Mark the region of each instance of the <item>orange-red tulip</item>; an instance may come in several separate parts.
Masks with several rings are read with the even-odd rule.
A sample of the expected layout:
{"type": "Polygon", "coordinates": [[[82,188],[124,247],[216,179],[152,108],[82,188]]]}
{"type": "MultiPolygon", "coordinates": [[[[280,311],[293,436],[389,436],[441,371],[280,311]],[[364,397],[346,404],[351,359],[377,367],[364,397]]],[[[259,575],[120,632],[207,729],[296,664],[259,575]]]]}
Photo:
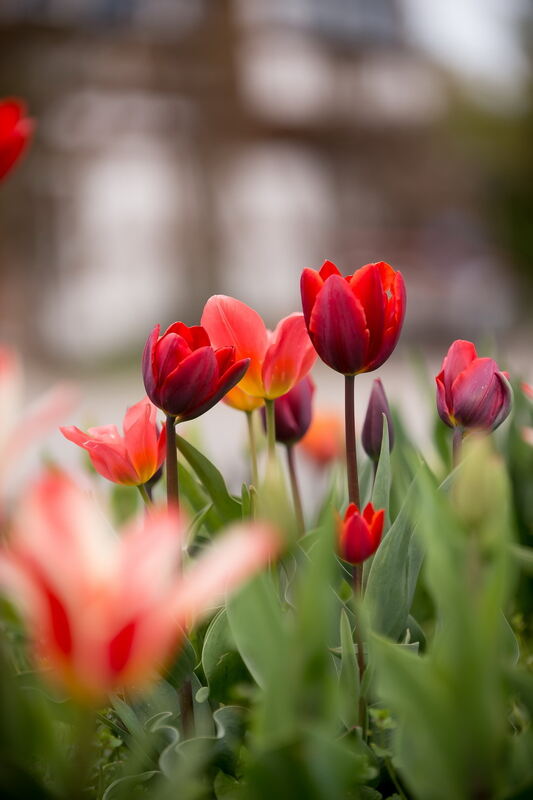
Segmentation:
{"type": "Polygon", "coordinates": [[[384,262],[368,264],[345,278],[331,261],[326,261],[320,270],[304,269],[301,278],[301,291],[303,311],[310,337],[320,357],[328,366],[345,375],[353,375],[374,370],[385,362],[396,346],[401,330],[405,313],[405,288],[402,275],[384,262]]]}
{"type": "Polygon", "coordinates": [[[243,391],[239,386],[236,386],[224,396],[223,401],[224,403],[237,410],[247,412],[251,412],[263,406],[265,401],[261,398],[255,397],[243,391]]]}
{"type": "Polygon", "coordinates": [[[0,101],[0,181],[4,178],[20,158],[28,143],[33,130],[33,121],[26,116],[26,109],[23,102],[14,98],[10,98],[0,101]]]}
{"type": "Polygon", "coordinates": [[[222,295],[215,295],[207,301],[201,319],[202,326],[207,330],[214,345],[219,347],[231,345],[235,348],[237,358],[250,358],[250,365],[238,387],[248,394],[258,398],[273,399],[285,394],[309,372],[317,357],[306,330],[302,314],[292,314],[280,321],[273,332],[268,330],[259,314],[241,301],[222,295]]]}
{"type": "Polygon", "coordinates": [[[343,457],[345,452],[344,435],[344,423],[338,412],[318,409],[314,412],[310,427],[300,442],[299,445],[308,457],[322,467],[343,457]]]}
{"type": "Polygon", "coordinates": [[[381,541],[384,522],[384,510],[375,510],[372,503],[368,503],[361,514],[355,504],[351,503],[347,508],[344,519],[340,524],[339,537],[339,555],[345,561],[352,564],[360,564],[375,553],[381,541]]]}
{"type": "Polygon", "coordinates": [[[223,535],[182,573],[180,565],[185,525],[174,510],[149,512],[141,523],[129,527],[120,537],[114,534],[89,496],[63,474],[49,472],[30,490],[15,522],[7,545],[0,552],[0,585],[21,609],[34,642],[38,660],[48,671],[48,677],[64,685],[81,701],[101,703],[107,693],[125,687],[139,690],[156,677],[155,672],[181,642],[184,630],[223,598],[225,594],[267,563],[279,547],[277,535],[264,525],[250,524],[223,535]]]}
{"type": "Polygon", "coordinates": [[[147,397],[126,410],[123,425],[123,437],[114,425],[110,425],[90,428],[86,433],[74,426],[59,428],[65,437],[86,450],[96,471],[109,480],[120,484],[133,486],[143,484],[150,480],[162,465],[165,457],[166,437],[166,430],[157,424],[157,410],[147,397]]]}

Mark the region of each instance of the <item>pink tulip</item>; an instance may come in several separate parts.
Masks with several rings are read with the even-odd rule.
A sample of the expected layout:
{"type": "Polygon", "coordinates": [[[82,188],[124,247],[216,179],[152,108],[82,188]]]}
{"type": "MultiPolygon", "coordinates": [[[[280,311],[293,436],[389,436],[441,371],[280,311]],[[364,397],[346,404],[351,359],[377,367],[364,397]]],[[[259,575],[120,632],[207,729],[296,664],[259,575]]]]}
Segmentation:
{"type": "MultiPolygon", "coordinates": [[[[232,346],[236,349],[236,358],[250,358],[248,370],[238,384],[239,389],[252,397],[274,399],[285,394],[308,374],[317,356],[308,335],[303,315],[298,313],[292,314],[280,321],[273,332],[268,330],[259,314],[241,301],[224,295],[214,295],[206,302],[200,323],[207,331],[214,347],[232,346]]],[[[235,400],[232,405],[238,407],[235,400]]]]}
{"type": "Polygon", "coordinates": [[[126,410],[123,426],[124,436],[120,435],[115,425],[91,428],[85,433],[75,426],[59,428],[65,437],[86,450],[96,471],[109,480],[124,485],[140,485],[150,480],[162,465],[165,458],[166,436],[165,428],[160,429],[157,420],[157,410],[147,397],[126,410]]]}
{"type": "Polygon", "coordinates": [[[100,703],[108,692],[124,687],[140,690],[156,677],[156,671],[181,642],[185,629],[276,554],[279,539],[271,529],[259,524],[244,525],[222,536],[183,573],[180,566],[185,526],[175,510],[150,512],[142,522],[129,528],[119,537],[115,536],[90,498],[64,474],[50,471],[31,488],[13,525],[8,544],[0,552],[0,585],[21,608],[41,666],[48,668],[48,676],[71,691],[81,702],[100,703]]]}

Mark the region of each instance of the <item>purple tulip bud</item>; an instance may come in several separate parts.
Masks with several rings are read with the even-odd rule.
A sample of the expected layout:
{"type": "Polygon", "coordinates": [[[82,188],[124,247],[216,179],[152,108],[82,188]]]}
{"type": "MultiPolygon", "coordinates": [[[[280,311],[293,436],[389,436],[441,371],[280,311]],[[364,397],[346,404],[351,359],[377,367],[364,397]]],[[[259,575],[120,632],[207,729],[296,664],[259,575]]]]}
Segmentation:
{"type": "MultiPolygon", "coordinates": [[[[306,376],[289,391],[274,401],[275,415],[276,439],[280,444],[291,445],[299,441],[305,434],[310,426],[312,415],[312,402],[315,386],[310,376],[306,376]]],[[[266,430],[266,417],[265,408],[261,409],[263,424],[266,430]]]]}
{"type": "Polygon", "coordinates": [[[394,434],[392,418],[386,395],[380,378],[374,380],[363,427],[362,434],[362,442],[364,450],[373,461],[377,462],[380,454],[383,435],[383,414],[386,416],[388,424],[389,448],[391,452],[394,442],[394,434]]]}

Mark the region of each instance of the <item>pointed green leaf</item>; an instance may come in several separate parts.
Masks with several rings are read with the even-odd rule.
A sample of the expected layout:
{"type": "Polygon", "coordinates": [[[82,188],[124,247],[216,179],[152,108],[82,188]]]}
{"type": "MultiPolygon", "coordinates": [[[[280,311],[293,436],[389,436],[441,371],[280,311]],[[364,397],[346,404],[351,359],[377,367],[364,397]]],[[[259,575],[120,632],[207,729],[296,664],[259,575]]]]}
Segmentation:
{"type": "Polygon", "coordinates": [[[215,507],[225,523],[241,518],[241,505],[229,492],[221,473],[208,459],[181,436],[176,436],[178,449],[191,466],[211,498],[215,507]]]}
{"type": "Polygon", "coordinates": [[[341,667],[339,677],[341,710],[340,708],[341,718],[345,726],[350,730],[358,725],[359,717],[359,700],[360,692],[359,673],[350,623],[344,608],[341,613],[340,628],[341,654],[341,667]]]}

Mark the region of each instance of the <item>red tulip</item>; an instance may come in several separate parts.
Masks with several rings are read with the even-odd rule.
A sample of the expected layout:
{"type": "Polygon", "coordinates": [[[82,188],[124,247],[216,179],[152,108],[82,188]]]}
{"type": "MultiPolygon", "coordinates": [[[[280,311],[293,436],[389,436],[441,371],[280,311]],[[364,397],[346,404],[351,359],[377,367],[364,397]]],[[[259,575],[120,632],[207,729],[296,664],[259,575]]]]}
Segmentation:
{"type": "Polygon", "coordinates": [[[374,380],[365,418],[362,433],[362,444],[365,451],[370,458],[376,462],[379,460],[383,435],[383,414],[387,418],[388,425],[389,451],[391,451],[394,443],[394,433],[391,413],[387,399],[381,380],[379,378],[374,380]]]}
{"type": "Polygon", "coordinates": [[[375,553],[381,541],[384,522],[384,510],[375,510],[372,503],[368,503],[361,515],[355,503],[351,503],[347,508],[344,519],[341,523],[339,535],[339,555],[345,561],[352,564],[360,564],[375,553]]]}
{"type": "Polygon", "coordinates": [[[194,419],[207,411],[241,380],[250,361],[235,354],[235,347],[212,345],[207,331],[201,326],[188,327],[183,322],[176,322],[169,327],[163,335],[159,337],[160,325],[155,326],[145,345],[142,364],[144,384],[148,395],[152,402],[169,416],[176,417],[178,422],[194,419]]]}
{"type": "Polygon", "coordinates": [[[123,425],[124,436],[120,435],[115,425],[90,428],[86,434],[75,426],[59,428],[65,437],[86,450],[96,471],[109,480],[124,485],[140,485],[150,480],[161,467],[165,457],[166,433],[164,426],[160,431],[157,421],[157,410],[147,397],[127,410],[123,425]]]}
{"type": "Polygon", "coordinates": [[[224,598],[226,592],[237,586],[274,557],[279,545],[277,534],[261,524],[242,525],[222,536],[183,572],[180,565],[186,526],[175,511],[151,511],[142,521],[127,528],[120,537],[113,534],[99,510],[88,495],[61,473],[47,473],[27,494],[8,541],[0,551],[0,585],[20,607],[35,644],[36,653],[49,678],[59,682],[84,702],[101,704],[107,693],[125,687],[139,690],[156,678],[156,671],[182,641],[184,630],[224,598]]]}
{"type": "Polygon", "coordinates": [[[304,269],[301,278],[301,292],[304,316],[311,340],[320,357],[328,366],[345,375],[353,375],[374,370],[384,363],[396,346],[401,330],[405,313],[405,289],[402,275],[384,262],[369,264],[356,271],[352,276],[343,277],[335,265],[327,260],[319,271],[304,269]]]}
{"type": "Polygon", "coordinates": [[[23,102],[14,98],[0,101],[0,180],[4,178],[21,156],[27,145],[33,130],[33,121],[25,115],[26,109],[23,102]]]}
{"type": "MultiPolygon", "coordinates": [[[[315,386],[309,374],[291,389],[288,393],[274,400],[276,440],[282,444],[291,445],[299,441],[306,433],[311,423],[312,413],[312,402],[315,386]]],[[[263,424],[266,431],[266,415],[263,410],[263,424]]]]}
{"type": "Polygon", "coordinates": [[[490,358],[478,358],[475,347],[470,341],[456,340],[450,347],[443,361],[441,372],[436,376],[437,392],[437,406],[440,417],[449,427],[460,427],[466,429],[477,429],[494,430],[503,422],[510,412],[512,400],[512,393],[507,373],[501,372],[495,361],[490,358]]]}
{"type": "Polygon", "coordinates": [[[273,332],[269,331],[258,313],[242,302],[224,295],[215,295],[208,300],[204,309],[201,322],[208,332],[212,342],[219,347],[233,345],[238,358],[250,358],[250,367],[238,387],[248,394],[258,398],[274,399],[290,391],[310,370],[317,358],[306,330],[302,314],[292,314],[280,321],[273,332]]]}

